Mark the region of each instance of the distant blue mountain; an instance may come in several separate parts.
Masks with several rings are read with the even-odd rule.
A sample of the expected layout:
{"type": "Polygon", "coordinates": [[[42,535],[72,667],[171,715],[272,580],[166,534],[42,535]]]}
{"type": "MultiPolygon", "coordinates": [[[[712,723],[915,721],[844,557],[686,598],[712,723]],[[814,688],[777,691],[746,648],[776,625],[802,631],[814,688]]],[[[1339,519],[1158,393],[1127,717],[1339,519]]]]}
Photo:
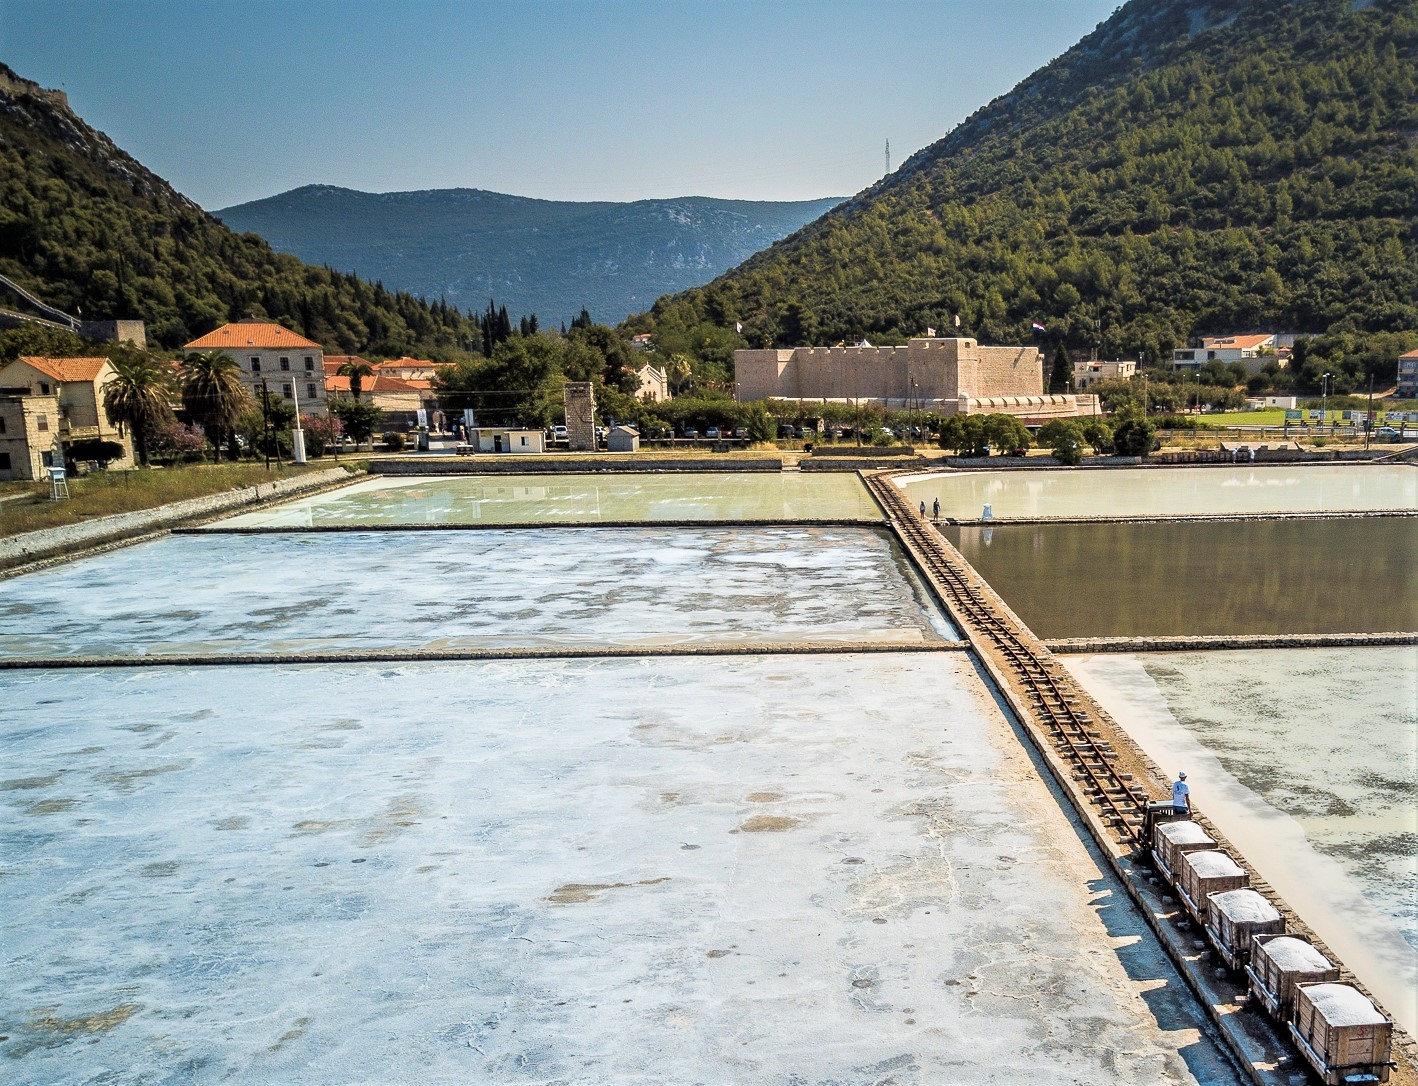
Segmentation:
{"type": "Polygon", "coordinates": [[[465,310],[482,311],[491,296],[514,317],[535,312],[545,327],[572,319],[584,306],[596,320],[612,324],[649,307],[659,296],[702,285],[830,210],[841,198],[794,202],[735,201],[698,197],[618,203],[545,201],[473,189],[433,190],[372,194],[337,187],[313,185],[214,212],[229,228],[257,233],[278,250],[432,300],[441,297],[465,310]]]}

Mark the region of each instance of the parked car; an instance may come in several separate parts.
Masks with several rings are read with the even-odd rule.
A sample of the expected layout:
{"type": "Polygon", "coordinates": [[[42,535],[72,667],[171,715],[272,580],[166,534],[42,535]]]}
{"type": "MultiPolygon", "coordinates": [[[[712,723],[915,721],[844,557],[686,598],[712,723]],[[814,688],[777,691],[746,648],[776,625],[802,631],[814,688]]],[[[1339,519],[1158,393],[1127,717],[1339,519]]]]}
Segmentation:
{"type": "Polygon", "coordinates": [[[565,442],[569,440],[568,428],[564,425],[552,426],[552,440],[565,442]]]}
{"type": "Polygon", "coordinates": [[[721,436],[719,428],[715,427],[708,427],[705,432],[705,437],[709,439],[717,439],[721,436]]]}
{"type": "Polygon", "coordinates": [[[698,438],[698,433],[697,429],[690,427],[685,427],[683,431],[683,436],[688,439],[698,438]]]}

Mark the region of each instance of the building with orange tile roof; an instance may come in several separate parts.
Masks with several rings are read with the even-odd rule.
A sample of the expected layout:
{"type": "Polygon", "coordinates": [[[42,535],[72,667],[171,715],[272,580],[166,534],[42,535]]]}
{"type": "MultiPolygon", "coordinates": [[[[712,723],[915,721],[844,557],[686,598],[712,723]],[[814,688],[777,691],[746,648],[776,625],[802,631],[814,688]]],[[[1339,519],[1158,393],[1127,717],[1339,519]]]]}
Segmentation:
{"type": "Polygon", "coordinates": [[[301,413],[323,413],[326,408],[325,362],[322,346],[276,323],[258,318],[247,318],[223,326],[184,345],[183,349],[187,354],[215,350],[223,351],[237,362],[244,384],[257,400],[264,381],[270,392],[298,405],[301,413]]]}
{"type": "Polygon", "coordinates": [[[401,379],[428,380],[434,376],[438,364],[428,360],[420,360],[406,356],[401,358],[386,361],[375,364],[374,369],[380,374],[401,379]]]}
{"type": "Polygon", "coordinates": [[[1172,370],[1199,371],[1207,362],[1218,361],[1222,363],[1241,362],[1249,374],[1259,373],[1266,362],[1274,361],[1283,366],[1285,362],[1278,353],[1278,338],[1275,333],[1237,336],[1202,337],[1197,345],[1173,350],[1172,370]]]}
{"type": "Polygon", "coordinates": [[[1397,376],[1397,395],[1404,398],[1418,397],[1418,349],[1404,353],[1398,356],[1397,376]]]}
{"type": "Polygon", "coordinates": [[[125,448],[124,456],[110,464],[121,468],[132,464],[131,440],[109,421],[103,407],[103,387],[115,377],[111,362],[106,357],[64,357],[22,356],[0,369],[0,386],[11,396],[54,397],[57,414],[52,429],[46,415],[41,428],[39,416],[46,413],[38,407],[33,432],[48,447],[40,452],[51,452],[56,439],[67,448],[82,442],[99,441],[113,442],[125,448]]]}

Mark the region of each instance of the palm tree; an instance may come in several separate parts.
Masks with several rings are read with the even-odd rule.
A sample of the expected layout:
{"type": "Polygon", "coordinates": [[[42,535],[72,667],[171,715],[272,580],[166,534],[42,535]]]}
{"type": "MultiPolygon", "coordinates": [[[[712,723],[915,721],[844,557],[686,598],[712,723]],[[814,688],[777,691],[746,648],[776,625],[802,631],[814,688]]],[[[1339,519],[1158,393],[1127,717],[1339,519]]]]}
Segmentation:
{"type": "Polygon", "coordinates": [[[192,418],[202,425],[219,459],[223,436],[234,436],[236,422],[244,411],[252,407],[252,400],[241,380],[238,364],[227,354],[217,349],[189,355],[182,363],[182,402],[192,418]]]}
{"type": "Polygon", "coordinates": [[[336,372],[340,376],[348,376],[350,383],[350,389],[352,397],[356,403],[360,402],[364,378],[375,374],[373,367],[363,360],[350,360],[339,366],[336,372]]]}
{"type": "Polygon", "coordinates": [[[148,437],[158,425],[173,419],[171,400],[173,389],[172,374],[167,364],[140,350],[129,350],[118,353],[110,359],[114,375],[103,387],[104,409],[110,423],[117,425],[121,434],[126,429],[131,432],[140,464],[148,465],[148,437]]]}

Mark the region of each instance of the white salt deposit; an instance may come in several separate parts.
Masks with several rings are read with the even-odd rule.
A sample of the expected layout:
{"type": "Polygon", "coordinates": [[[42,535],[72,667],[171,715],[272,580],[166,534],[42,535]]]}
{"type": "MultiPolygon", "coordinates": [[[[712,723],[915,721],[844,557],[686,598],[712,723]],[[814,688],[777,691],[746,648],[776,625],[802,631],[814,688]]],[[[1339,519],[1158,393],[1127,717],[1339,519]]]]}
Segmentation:
{"type": "Polygon", "coordinates": [[[1333,965],[1324,955],[1306,940],[1291,936],[1281,936],[1265,942],[1259,946],[1256,952],[1270,958],[1282,971],[1314,973],[1332,969],[1333,965]]]}
{"type": "Polygon", "coordinates": [[[1350,1026],[1377,1025],[1387,1022],[1386,1018],[1376,1010],[1370,1000],[1352,986],[1336,983],[1323,983],[1301,988],[1302,997],[1307,999],[1331,1026],[1350,1026]]]}
{"type": "Polygon", "coordinates": [[[0,876],[0,1056],[7,1080],[34,1086],[80,1082],[462,1083],[878,1083],[882,1082],[1236,1084],[1193,999],[1122,890],[1060,810],[968,662],[954,654],[562,662],[2,672],[0,876]]]}
{"type": "Polygon", "coordinates": [[[1418,649],[1399,647],[1276,650],[1069,657],[1064,663],[1158,765],[1187,768],[1194,802],[1410,1034],[1418,1032],[1418,851],[1412,843],[1418,839],[1418,649]]]}
{"type": "Polygon", "coordinates": [[[1245,874],[1244,870],[1225,852],[1218,850],[1205,850],[1185,853],[1182,862],[1189,867],[1200,878],[1232,877],[1245,874]]]}
{"type": "Polygon", "coordinates": [[[1209,897],[1209,907],[1222,913],[1234,923],[1269,923],[1280,919],[1280,913],[1261,895],[1250,887],[1214,894],[1209,897]]]}
{"type": "Polygon", "coordinates": [[[1214,844],[1213,840],[1199,824],[1190,820],[1180,820],[1175,822],[1159,824],[1154,831],[1175,845],[1202,844],[1214,844]]]}

